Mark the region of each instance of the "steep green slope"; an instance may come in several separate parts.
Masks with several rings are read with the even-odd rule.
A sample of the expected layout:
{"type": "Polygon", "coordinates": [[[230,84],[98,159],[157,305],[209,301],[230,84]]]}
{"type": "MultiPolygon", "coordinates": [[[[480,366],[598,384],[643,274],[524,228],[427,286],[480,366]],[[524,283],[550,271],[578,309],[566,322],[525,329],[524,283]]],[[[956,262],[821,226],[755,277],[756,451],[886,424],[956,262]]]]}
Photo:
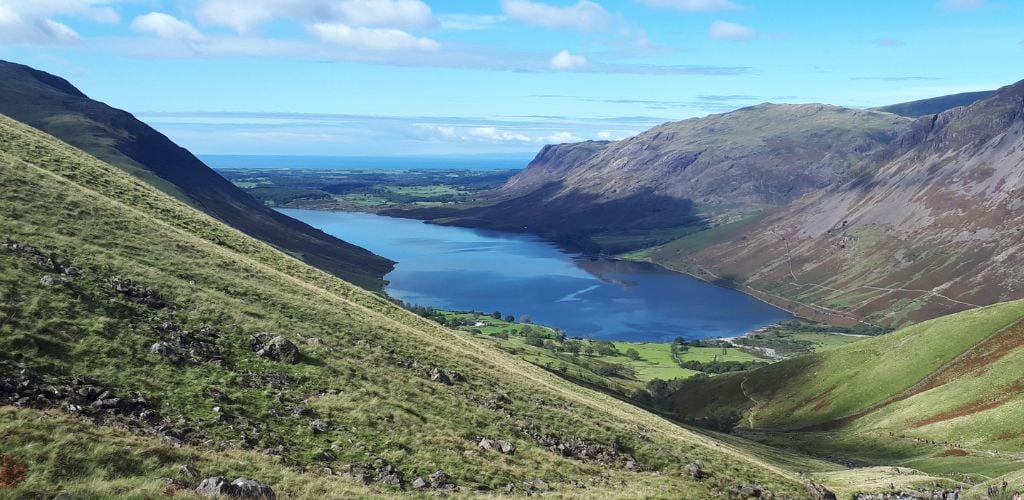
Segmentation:
{"type": "Polygon", "coordinates": [[[405,311],[379,297],[308,266],[177,201],[113,167],[12,120],[0,116],[0,240],[0,403],[0,455],[27,468],[26,479],[5,495],[46,496],[63,490],[80,496],[140,496],[194,486],[203,475],[244,475],[268,482],[282,498],[390,495],[417,487],[416,477],[435,479],[426,489],[503,492],[550,490],[561,496],[711,498],[742,484],[757,484],[781,496],[796,497],[805,494],[796,475],[734,447],[692,432],[632,406],[572,384],[473,339],[470,334],[448,330],[405,311]],[[479,447],[482,438],[508,441],[516,449],[509,453],[479,447]],[[699,460],[710,476],[698,481],[685,472],[686,465],[699,460]],[[183,464],[200,469],[195,478],[181,469],[183,464]]]}
{"type": "Polygon", "coordinates": [[[254,237],[271,244],[311,264],[367,289],[378,290],[384,288],[383,276],[391,270],[393,263],[264,206],[213,171],[190,153],[128,113],[90,99],[68,82],[56,76],[21,65],[0,60],[0,113],[44,131],[140,178],[161,190],[254,237]]]}
{"type": "Polygon", "coordinates": [[[740,427],[756,431],[753,436],[765,442],[875,463],[893,461],[935,472],[976,471],[997,475],[1024,467],[1024,434],[1020,429],[1020,413],[1024,406],[1024,375],[1020,371],[1024,358],[1024,300],[975,309],[929,321],[888,334],[740,374],[693,381],[674,396],[679,413],[690,418],[731,411],[743,412],[740,427]]]}

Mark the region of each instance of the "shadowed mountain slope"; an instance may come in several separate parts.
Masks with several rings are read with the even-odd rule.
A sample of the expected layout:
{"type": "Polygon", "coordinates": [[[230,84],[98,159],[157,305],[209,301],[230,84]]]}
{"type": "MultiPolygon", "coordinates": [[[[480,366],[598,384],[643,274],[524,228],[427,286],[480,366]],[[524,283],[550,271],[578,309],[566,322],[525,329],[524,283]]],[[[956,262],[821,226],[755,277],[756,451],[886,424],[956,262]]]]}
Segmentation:
{"type": "Polygon", "coordinates": [[[912,118],[928,115],[938,114],[957,107],[970,105],[979,100],[991,97],[996,91],[978,91],[949,95],[874,108],[875,110],[892,113],[912,118]]]}
{"type": "Polygon", "coordinates": [[[393,263],[361,248],[345,242],[264,206],[213,171],[192,154],[128,113],[90,99],[64,79],[21,65],[0,60],[0,113],[49,133],[153,185],[159,189],[203,211],[252,236],[267,242],[308,263],[371,290],[380,290],[384,287],[383,276],[391,270],[393,263]]]}
{"type": "Polygon", "coordinates": [[[885,148],[911,120],[887,113],[849,109],[819,104],[799,105],[763,104],[728,113],[663,124],[631,138],[611,143],[589,142],[544,147],[532,163],[479,206],[408,211],[404,215],[452,224],[532,232],[554,239],[573,242],[598,233],[703,225],[703,211],[725,209],[753,210],[783,204],[806,193],[853,177],[864,158],[885,148]]]}

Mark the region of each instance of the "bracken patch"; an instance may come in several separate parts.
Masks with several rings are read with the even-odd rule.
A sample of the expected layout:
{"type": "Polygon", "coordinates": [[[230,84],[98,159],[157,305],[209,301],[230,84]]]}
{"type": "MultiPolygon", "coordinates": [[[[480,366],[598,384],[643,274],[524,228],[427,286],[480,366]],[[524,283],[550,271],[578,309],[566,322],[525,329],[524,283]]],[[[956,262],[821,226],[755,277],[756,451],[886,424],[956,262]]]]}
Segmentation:
{"type": "Polygon", "coordinates": [[[928,425],[969,415],[996,408],[1006,403],[1020,394],[1024,392],[1024,381],[1018,381],[1003,389],[997,398],[985,401],[976,401],[962,405],[949,411],[943,412],[924,419],[919,420],[911,424],[911,427],[918,428],[928,425]]]}
{"type": "Polygon", "coordinates": [[[7,455],[2,455],[0,458],[0,489],[12,489],[16,487],[26,479],[27,473],[27,467],[12,457],[7,455]]]}

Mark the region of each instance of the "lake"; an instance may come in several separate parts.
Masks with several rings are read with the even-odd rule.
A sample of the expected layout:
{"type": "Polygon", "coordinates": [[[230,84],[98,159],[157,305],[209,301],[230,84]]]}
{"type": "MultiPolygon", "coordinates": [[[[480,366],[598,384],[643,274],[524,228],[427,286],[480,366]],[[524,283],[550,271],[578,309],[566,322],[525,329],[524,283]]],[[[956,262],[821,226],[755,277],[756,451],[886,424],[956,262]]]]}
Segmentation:
{"type": "Polygon", "coordinates": [[[391,282],[385,291],[393,297],[414,304],[452,310],[499,311],[517,316],[528,315],[534,322],[562,329],[567,335],[612,340],[664,342],[680,336],[689,339],[734,336],[791,317],[788,313],[734,290],[723,288],[651,264],[584,257],[563,251],[549,243],[531,236],[425,224],[421,221],[380,216],[372,214],[284,209],[279,211],[399,263],[386,278],[391,282]]]}

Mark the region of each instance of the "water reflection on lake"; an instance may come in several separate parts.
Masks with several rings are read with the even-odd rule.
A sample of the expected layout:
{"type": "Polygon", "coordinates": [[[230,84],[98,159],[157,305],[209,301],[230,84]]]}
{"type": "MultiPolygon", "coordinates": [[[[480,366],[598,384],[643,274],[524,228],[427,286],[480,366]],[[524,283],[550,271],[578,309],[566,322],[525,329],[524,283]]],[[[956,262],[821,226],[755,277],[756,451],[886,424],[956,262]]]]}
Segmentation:
{"type": "Polygon", "coordinates": [[[395,270],[386,277],[390,282],[386,292],[400,300],[421,305],[456,310],[500,311],[504,314],[529,315],[533,321],[560,328],[570,336],[636,341],[667,341],[679,336],[690,339],[736,335],[790,317],[786,312],[735,291],[713,285],[650,264],[583,257],[562,251],[553,245],[530,236],[425,224],[419,221],[370,214],[282,209],[283,213],[306,222],[340,238],[398,262],[395,270]]]}

